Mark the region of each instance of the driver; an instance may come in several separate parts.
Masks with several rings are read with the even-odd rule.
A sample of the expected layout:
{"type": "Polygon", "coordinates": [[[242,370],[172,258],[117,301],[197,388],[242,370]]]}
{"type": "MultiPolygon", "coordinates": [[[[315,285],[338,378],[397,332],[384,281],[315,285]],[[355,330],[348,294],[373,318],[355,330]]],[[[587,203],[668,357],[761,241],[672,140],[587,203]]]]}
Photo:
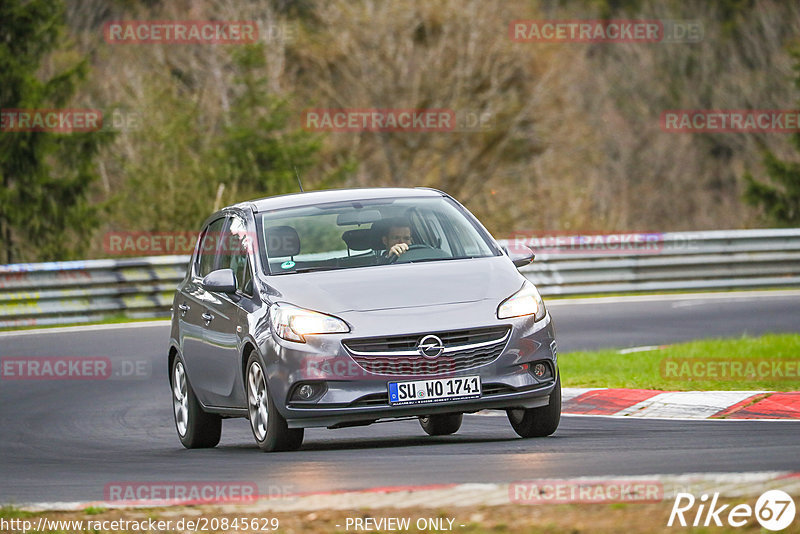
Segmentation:
{"type": "Polygon", "coordinates": [[[398,257],[407,251],[413,242],[410,223],[403,219],[393,219],[385,228],[382,234],[382,239],[385,249],[383,259],[390,260],[394,257],[398,257]]]}

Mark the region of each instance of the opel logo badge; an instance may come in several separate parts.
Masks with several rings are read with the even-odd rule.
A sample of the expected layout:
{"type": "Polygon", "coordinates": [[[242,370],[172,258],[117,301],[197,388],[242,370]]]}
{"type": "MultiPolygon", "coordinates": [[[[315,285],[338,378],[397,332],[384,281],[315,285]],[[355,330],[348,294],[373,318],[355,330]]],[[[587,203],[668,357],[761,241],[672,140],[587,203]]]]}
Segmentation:
{"type": "Polygon", "coordinates": [[[443,353],[444,349],[441,339],[434,335],[427,335],[421,339],[417,345],[417,349],[423,357],[430,359],[435,359],[443,353]]]}

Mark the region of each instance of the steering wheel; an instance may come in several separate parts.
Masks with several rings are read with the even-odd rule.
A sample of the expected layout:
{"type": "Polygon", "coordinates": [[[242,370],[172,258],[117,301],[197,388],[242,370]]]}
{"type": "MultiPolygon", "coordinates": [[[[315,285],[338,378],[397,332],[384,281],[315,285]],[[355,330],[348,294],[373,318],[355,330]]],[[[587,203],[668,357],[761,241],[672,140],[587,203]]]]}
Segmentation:
{"type": "MultiPolygon", "coordinates": [[[[430,245],[422,244],[413,244],[409,246],[406,252],[401,255],[404,256],[410,252],[416,250],[431,249],[430,245]]],[[[395,263],[401,256],[395,255],[390,255],[388,263],[391,264],[395,263]]]]}

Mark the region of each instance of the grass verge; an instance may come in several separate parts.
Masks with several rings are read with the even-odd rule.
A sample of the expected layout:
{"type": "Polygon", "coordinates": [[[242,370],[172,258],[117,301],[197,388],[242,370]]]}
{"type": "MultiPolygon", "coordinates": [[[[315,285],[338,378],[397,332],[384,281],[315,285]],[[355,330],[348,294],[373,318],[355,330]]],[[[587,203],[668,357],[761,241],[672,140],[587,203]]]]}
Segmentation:
{"type": "Polygon", "coordinates": [[[558,358],[564,387],[599,387],[672,390],[677,391],[702,390],[745,390],[800,391],[800,334],[772,334],[759,337],[745,337],[733,339],[712,339],[670,345],[659,349],[621,354],[616,350],[565,353],[558,358]]]}

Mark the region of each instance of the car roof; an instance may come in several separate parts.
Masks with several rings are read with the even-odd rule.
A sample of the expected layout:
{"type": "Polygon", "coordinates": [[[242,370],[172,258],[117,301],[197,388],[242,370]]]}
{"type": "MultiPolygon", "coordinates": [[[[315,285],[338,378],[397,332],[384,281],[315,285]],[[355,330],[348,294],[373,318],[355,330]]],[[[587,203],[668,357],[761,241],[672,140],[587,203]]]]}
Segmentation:
{"type": "Polygon", "coordinates": [[[286,208],[307,206],[326,203],[389,198],[408,197],[439,197],[445,194],[440,191],[428,188],[387,188],[359,188],[328,190],[296,193],[282,195],[244,202],[233,206],[241,208],[249,207],[255,212],[260,212],[286,208]]]}

